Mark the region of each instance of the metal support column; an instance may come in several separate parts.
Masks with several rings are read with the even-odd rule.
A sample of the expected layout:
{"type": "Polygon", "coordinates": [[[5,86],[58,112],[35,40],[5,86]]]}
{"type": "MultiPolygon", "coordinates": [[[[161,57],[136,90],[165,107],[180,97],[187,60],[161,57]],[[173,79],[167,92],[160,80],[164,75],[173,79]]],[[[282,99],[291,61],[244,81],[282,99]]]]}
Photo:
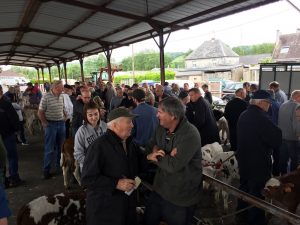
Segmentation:
{"type": "Polygon", "coordinates": [[[80,63],[81,77],[82,82],[84,82],[84,77],[83,62],[83,57],[82,56],[78,56],[79,61],[80,63]]]}
{"type": "Polygon", "coordinates": [[[158,27],[154,27],[156,31],[158,34],[159,40],[159,44],[156,40],[152,33],[151,35],[158,47],[160,51],[160,68],[161,84],[163,85],[165,81],[165,65],[164,52],[164,48],[168,40],[171,33],[172,32],[169,32],[167,37],[165,42],[164,40],[164,37],[163,28],[158,27]]]}
{"type": "Polygon", "coordinates": [[[109,82],[113,82],[114,78],[113,80],[113,76],[111,70],[111,59],[112,49],[110,49],[108,45],[106,46],[104,46],[105,51],[104,52],[105,55],[107,60],[107,70],[109,81],[109,82]]]}
{"type": "Polygon", "coordinates": [[[60,65],[59,61],[56,61],[57,69],[58,67],[58,72],[59,80],[61,80],[61,76],[60,65]]]}
{"type": "Polygon", "coordinates": [[[42,74],[43,84],[45,83],[44,74],[44,67],[41,67],[42,74]]]}
{"type": "Polygon", "coordinates": [[[39,67],[36,67],[37,73],[37,81],[39,85],[40,76],[39,71],[39,67]]]}
{"type": "Polygon", "coordinates": [[[67,72],[66,65],[66,61],[63,61],[64,70],[65,80],[65,84],[67,84],[67,72]]]}
{"type": "Polygon", "coordinates": [[[47,66],[49,73],[49,82],[52,83],[51,69],[50,65],[47,65],[47,66]]]}

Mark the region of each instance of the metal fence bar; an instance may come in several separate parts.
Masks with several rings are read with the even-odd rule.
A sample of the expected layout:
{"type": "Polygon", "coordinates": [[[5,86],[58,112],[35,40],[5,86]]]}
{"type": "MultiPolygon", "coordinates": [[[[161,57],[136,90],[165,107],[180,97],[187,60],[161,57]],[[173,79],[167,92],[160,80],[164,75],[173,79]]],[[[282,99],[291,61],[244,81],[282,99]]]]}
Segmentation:
{"type": "Polygon", "coordinates": [[[232,186],[218,180],[210,176],[203,174],[203,179],[204,177],[205,181],[213,183],[222,188],[226,190],[226,191],[248,203],[264,210],[265,211],[270,213],[280,218],[281,218],[285,219],[291,223],[296,225],[300,225],[300,217],[283,209],[269,203],[263,200],[248,194],[232,186]]]}

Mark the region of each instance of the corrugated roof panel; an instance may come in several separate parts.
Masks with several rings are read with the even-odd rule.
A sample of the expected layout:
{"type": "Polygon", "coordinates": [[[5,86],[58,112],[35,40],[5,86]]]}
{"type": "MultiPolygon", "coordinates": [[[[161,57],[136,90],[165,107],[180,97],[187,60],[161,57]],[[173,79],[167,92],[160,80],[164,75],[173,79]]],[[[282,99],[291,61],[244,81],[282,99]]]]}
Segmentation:
{"type": "Polygon", "coordinates": [[[86,41],[81,40],[77,39],[74,39],[63,37],[61,38],[53,44],[50,46],[52,47],[68,49],[72,49],[82,45],[88,42],[86,41]]]}
{"type": "Polygon", "coordinates": [[[23,45],[19,46],[16,48],[16,51],[26,52],[31,53],[35,53],[39,51],[40,50],[42,49],[40,48],[33,47],[27,46],[21,46],[23,45]]]}
{"type": "Polygon", "coordinates": [[[34,28],[46,30],[49,30],[57,32],[63,32],[76,24],[77,24],[81,17],[89,13],[89,10],[84,9],[77,7],[63,4],[54,2],[49,2],[44,4],[43,4],[40,9],[37,13],[34,19],[31,24],[31,27],[34,28]]]}
{"type": "Polygon", "coordinates": [[[63,54],[65,51],[60,51],[49,49],[45,48],[47,49],[44,49],[44,50],[40,52],[40,54],[52,56],[55,56],[63,54]]]}
{"type": "Polygon", "coordinates": [[[76,56],[74,53],[70,52],[67,53],[61,56],[64,58],[68,58],[76,56]]]}
{"type": "Polygon", "coordinates": [[[10,51],[11,47],[11,45],[6,45],[8,46],[0,46],[0,53],[6,51],[10,51]]]}
{"type": "Polygon", "coordinates": [[[0,62],[2,60],[6,60],[7,56],[0,56],[0,62]]]}
{"type": "Polygon", "coordinates": [[[0,43],[12,43],[14,40],[16,33],[17,32],[1,32],[0,35],[0,43]]]}
{"type": "Polygon", "coordinates": [[[22,11],[25,9],[26,3],[28,1],[12,0],[1,0],[0,3],[0,21],[3,21],[0,23],[0,27],[16,27],[20,24],[21,20],[22,11]]]}
{"type": "Polygon", "coordinates": [[[121,0],[117,1],[113,1],[106,7],[108,8],[116,10],[133,14],[141,16],[145,16],[147,11],[146,8],[146,1],[136,0],[121,0]]]}
{"type": "Polygon", "coordinates": [[[84,52],[89,51],[95,49],[102,46],[98,45],[100,44],[93,42],[95,43],[92,43],[88,45],[78,49],[75,50],[79,51],[83,51],[84,52]]]}
{"type": "Polygon", "coordinates": [[[12,59],[10,60],[26,60],[29,58],[27,57],[14,56],[10,58],[12,59]]]}
{"type": "Polygon", "coordinates": [[[81,2],[85,2],[91,4],[97,5],[101,5],[111,0],[81,0],[81,2]]]}
{"type": "Polygon", "coordinates": [[[81,25],[80,25],[68,34],[70,34],[80,36],[84,35],[83,36],[91,38],[95,38],[100,37],[100,36],[118,28],[127,24],[133,21],[133,20],[115,16],[104,13],[100,13],[97,13],[87,20],[81,25]]]}
{"type": "Polygon", "coordinates": [[[152,30],[153,28],[147,23],[140,23],[138,24],[133,26],[127,29],[117,33],[104,38],[103,40],[111,42],[115,42],[122,39],[132,36],[136,35],[137,34],[148,30],[152,30]]]}
{"type": "Polygon", "coordinates": [[[33,32],[28,32],[30,33],[25,33],[23,37],[22,42],[27,43],[33,43],[37,45],[46,45],[48,44],[55,39],[55,36],[46,34],[39,33],[33,32]]]}

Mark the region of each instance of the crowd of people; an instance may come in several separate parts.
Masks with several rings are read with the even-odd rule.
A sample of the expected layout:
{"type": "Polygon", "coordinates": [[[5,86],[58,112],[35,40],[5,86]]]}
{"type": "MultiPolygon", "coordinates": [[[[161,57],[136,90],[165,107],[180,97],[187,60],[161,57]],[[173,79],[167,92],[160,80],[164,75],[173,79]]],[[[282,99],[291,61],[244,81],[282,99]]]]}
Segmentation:
{"type": "MultiPolygon", "coordinates": [[[[81,168],[81,184],[86,191],[86,216],[88,225],[99,224],[132,225],[137,224],[135,208],[137,203],[137,176],[153,185],[153,192],[145,194],[146,204],[144,225],[158,225],[162,220],[171,225],[190,225],[197,203],[201,200],[202,170],[201,147],[205,145],[220,141],[216,118],[212,106],[212,96],[206,84],[190,87],[187,82],[182,89],[176,84],[169,84],[150,86],[146,83],[141,86],[116,85],[100,82],[97,86],[94,82],[82,83],[77,82],[72,86],[55,80],[42,96],[38,88],[30,83],[24,94],[29,96],[30,104],[38,106],[38,115],[44,130],[44,142],[43,179],[51,179],[54,173],[60,173],[60,150],[65,138],[74,138],[74,156],[81,168]],[[203,97],[199,88],[203,88],[203,97]]],[[[243,88],[236,90],[234,99],[230,100],[225,107],[224,115],[229,125],[231,150],[236,152],[240,173],[240,189],[262,199],[261,191],[265,183],[272,175],[276,176],[295,170],[300,163],[300,90],[293,91],[289,101],[277,82],[270,82],[269,90],[259,90],[245,81],[243,88]],[[274,161],[272,165],[271,155],[274,161]]],[[[15,92],[11,90],[4,94],[1,86],[0,91],[0,132],[2,141],[1,148],[1,178],[5,177],[5,159],[8,158],[8,188],[22,184],[18,171],[18,160],[15,133],[21,130],[17,109],[12,103],[18,103],[15,92]]],[[[254,207],[238,217],[242,221],[247,220],[250,225],[266,225],[263,211],[254,207]]],[[[248,207],[245,202],[239,200],[238,209],[248,207]]],[[[2,185],[1,187],[0,198],[5,198],[2,185]]],[[[21,143],[28,143],[23,138],[21,143]]],[[[5,215],[9,215],[8,209],[5,215]]]]}

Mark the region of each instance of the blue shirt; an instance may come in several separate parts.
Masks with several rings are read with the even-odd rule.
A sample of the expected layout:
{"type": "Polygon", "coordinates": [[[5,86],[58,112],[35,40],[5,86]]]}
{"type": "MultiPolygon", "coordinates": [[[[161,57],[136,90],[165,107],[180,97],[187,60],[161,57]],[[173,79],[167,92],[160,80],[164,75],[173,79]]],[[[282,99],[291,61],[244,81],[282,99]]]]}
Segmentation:
{"type": "Polygon", "coordinates": [[[134,139],[134,140],[138,145],[143,146],[143,147],[147,145],[153,135],[153,134],[159,123],[157,116],[156,118],[157,109],[145,103],[142,103],[136,107],[132,112],[133,114],[137,114],[138,116],[133,119],[134,126],[132,135],[134,139]]]}
{"type": "Polygon", "coordinates": [[[8,201],[4,190],[2,186],[0,186],[0,218],[6,218],[10,216],[11,214],[11,212],[9,208],[8,207],[8,201]]]}

